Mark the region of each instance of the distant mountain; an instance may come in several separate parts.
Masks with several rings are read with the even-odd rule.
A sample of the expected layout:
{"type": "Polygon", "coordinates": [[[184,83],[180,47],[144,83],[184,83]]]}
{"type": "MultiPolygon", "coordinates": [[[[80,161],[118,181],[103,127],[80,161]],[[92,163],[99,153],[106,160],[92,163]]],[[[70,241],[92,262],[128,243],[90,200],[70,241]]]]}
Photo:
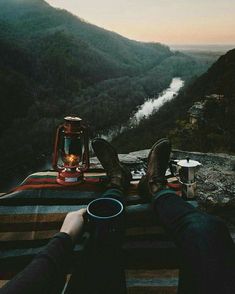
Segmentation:
{"type": "Polygon", "coordinates": [[[128,120],[132,112],[149,97],[160,92],[169,85],[173,77],[178,76],[188,81],[194,76],[198,76],[207,69],[209,65],[207,61],[177,52],[172,52],[167,46],[157,43],[146,43],[130,40],[119,35],[91,24],[64,10],[55,9],[43,0],[0,0],[0,105],[1,109],[0,124],[0,169],[5,172],[0,174],[0,184],[7,182],[14,176],[23,176],[31,171],[41,168],[48,160],[51,154],[55,128],[65,115],[73,113],[79,115],[89,123],[94,134],[105,129],[124,123],[128,120]]]}
{"type": "MultiPolygon", "coordinates": [[[[53,8],[42,0],[0,0],[0,19],[12,25],[12,36],[7,32],[6,36],[16,38],[22,42],[22,38],[25,43],[35,49],[34,44],[38,47],[45,37],[45,42],[57,36],[60,31],[60,38],[64,35],[68,36],[66,42],[71,42],[80,47],[80,52],[74,57],[79,57],[79,53],[86,51],[86,55],[80,58],[88,57],[84,61],[83,68],[85,68],[85,62],[96,62],[101,66],[100,70],[102,76],[96,78],[100,81],[105,74],[109,77],[131,73],[136,74],[137,68],[141,73],[143,70],[158,64],[161,60],[169,56],[173,55],[169,48],[163,45],[155,43],[142,43],[130,40],[112,32],[108,31],[86,22],[66,11],[53,8]],[[89,59],[93,55],[96,55],[95,60],[89,59]]],[[[72,55],[77,54],[73,50],[72,55]]],[[[60,41],[63,43],[63,39],[60,41]]]]}
{"type": "Polygon", "coordinates": [[[157,138],[164,136],[170,136],[175,146],[182,149],[200,151],[206,151],[230,152],[235,153],[235,82],[235,48],[222,56],[210,67],[208,71],[197,79],[183,90],[178,97],[163,106],[157,113],[153,114],[150,118],[145,120],[135,129],[129,130],[114,140],[115,144],[122,150],[123,142],[127,142],[126,146],[126,150],[133,150],[134,145],[136,149],[148,148],[157,138]],[[193,104],[199,100],[204,106],[202,121],[195,126],[190,123],[188,111],[193,104]],[[205,97],[212,94],[223,95],[219,100],[205,97]]]}

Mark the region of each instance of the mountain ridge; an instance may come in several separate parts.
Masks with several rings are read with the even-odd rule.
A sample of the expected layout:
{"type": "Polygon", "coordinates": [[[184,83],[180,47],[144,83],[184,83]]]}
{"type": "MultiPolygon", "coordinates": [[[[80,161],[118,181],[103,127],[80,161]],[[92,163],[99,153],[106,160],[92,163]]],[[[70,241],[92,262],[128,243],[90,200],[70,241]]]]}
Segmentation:
{"type": "MultiPolygon", "coordinates": [[[[60,31],[62,24],[64,29],[66,29],[86,41],[90,44],[94,45],[105,52],[110,52],[112,48],[112,41],[116,41],[115,48],[119,53],[117,44],[118,45],[117,41],[122,43],[121,45],[129,46],[133,49],[136,49],[135,45],[141,46],[143,48],[153,54],[159,53],[154,49],[155,45],[159,51],[162,48],[167,51],[168,54],[172,54],[167,46],[156,43],[147,43],[131,40],[116,33],[99,27],[83,20],[77,16],[72,14],[65,10],[57,9],[54,8],[48,4],[43,11],[44,15],[40,19],[32,17],[32,11],[28,14],[27,8],[23,14],[23,9],[17,9],[17,11],[11,8],[11,10],[14,10],[14,17],[19,20],[22,16],[26,17],[31,16],[28,20],[24,20],[26,23],[19,29],[26,29],[27,33],[29,32],[28,29],[27,22],[30,22],[34,29],[44,34],[48,33],[46,29],[50,29],[50,24],[54,29],[56,28],[60,31]],[[38,26],[38,22],[43,23],[43,27],[40,31],[40,26],[38,26]],[[50,21],[45,21],[50,14],[50,21]],[[105,42],[102,42],[102,38],[106,37],[105,42]]],[[[14,0],[8,0],[7,4],[2,2],[2,11],[8,6],[14,6],[15,1],[20,4],[25,3],[31,3],[31,1],[27,1],[22,0],[18,1],[14,0]]],[[[9,17],[7,17],[7,11],[3,17],[3,11],[1,15],[0,12],[0,18],[7,20],[9,20],[9,17]]],[[[125,56],[125,52],[121,51],[117,56],[121,57],[125,56]]],[[[47,3],[44,1],[37,1],[38,5],[41,3],[47,3]]],[[[38,14],[38,9],[35,13],[35,10],[34,13],[38,14]]],[[[44,7],[40,7],[40,9],[44,9],[44,7]]],[[[0,9],[1,7],[1,1],[0,3],[0,9]]],[[[34,10],[36,8],[33,6],[34,10]]],[[[35,34],[35,31],[32,33],[35,34]]]]}

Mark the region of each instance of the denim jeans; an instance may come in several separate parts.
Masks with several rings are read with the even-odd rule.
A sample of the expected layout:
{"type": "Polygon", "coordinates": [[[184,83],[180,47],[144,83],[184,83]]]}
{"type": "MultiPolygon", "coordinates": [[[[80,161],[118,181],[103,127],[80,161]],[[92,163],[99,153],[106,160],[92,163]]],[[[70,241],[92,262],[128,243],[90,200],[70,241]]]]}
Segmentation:
{"type": "Polygon", "coordinates": [[[154,209],[161,224],[162,224],[173,239],[180,252],[181,258],[180,272],[178,290],[178,294],[230,294],[235,293],[235,246],[227,228],[223,221],[216,217],[209,215],[198,210],[175,194],[172,190],[164,190],[155,194],[154,209]]]}
{"type": "Polygon", "coordinates": [[[102,197],[107,198],[113,198],[118,200],[124,204],[125,200],[125,197],[123,196],[123,192],[120,190],[116,188],[110,188],[112,189],[108,189],[105,193],[103,193],[102,197]]]}

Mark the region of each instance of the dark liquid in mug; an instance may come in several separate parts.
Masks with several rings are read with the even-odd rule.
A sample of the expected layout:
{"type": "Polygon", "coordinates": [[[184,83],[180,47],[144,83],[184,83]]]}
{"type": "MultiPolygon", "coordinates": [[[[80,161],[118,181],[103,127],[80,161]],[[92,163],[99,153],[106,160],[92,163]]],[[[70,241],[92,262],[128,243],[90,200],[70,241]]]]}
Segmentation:
{"type": "Polygon", "coordinates": [[[90,213],[98,217],[111,217],[119,213],[122,209],[121,205],[117,202],[107,199],[102,199],[99,201],[95,202],[89,207],[90,213]]]}

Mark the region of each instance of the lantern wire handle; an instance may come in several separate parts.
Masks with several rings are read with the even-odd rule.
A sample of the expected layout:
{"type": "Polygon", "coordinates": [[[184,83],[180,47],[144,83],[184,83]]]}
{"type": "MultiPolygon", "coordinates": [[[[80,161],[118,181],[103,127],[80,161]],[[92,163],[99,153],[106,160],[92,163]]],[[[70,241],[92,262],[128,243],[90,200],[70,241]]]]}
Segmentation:
{"type": "Polygon", "coordinates": [[[59,153],[58,148],[59,142],[61,131],[62,130],[64,125],[62,124],[57,128],[56,135],[56,136],[54,148],[54,152],[52,166],[54,170],[58,171],[60,170],[57,164],[58,158],[58,151],[59,153]]]}
{"type": "Polygon", "coordinates": [[[84,146],[86,151],[83,155],[82,161],[84,165],[85,162],[86,163],[85,170],[89,169],[89,142],[88,130],[86,126],[84,125],[82,126],[84,133],[84,146]]]}

